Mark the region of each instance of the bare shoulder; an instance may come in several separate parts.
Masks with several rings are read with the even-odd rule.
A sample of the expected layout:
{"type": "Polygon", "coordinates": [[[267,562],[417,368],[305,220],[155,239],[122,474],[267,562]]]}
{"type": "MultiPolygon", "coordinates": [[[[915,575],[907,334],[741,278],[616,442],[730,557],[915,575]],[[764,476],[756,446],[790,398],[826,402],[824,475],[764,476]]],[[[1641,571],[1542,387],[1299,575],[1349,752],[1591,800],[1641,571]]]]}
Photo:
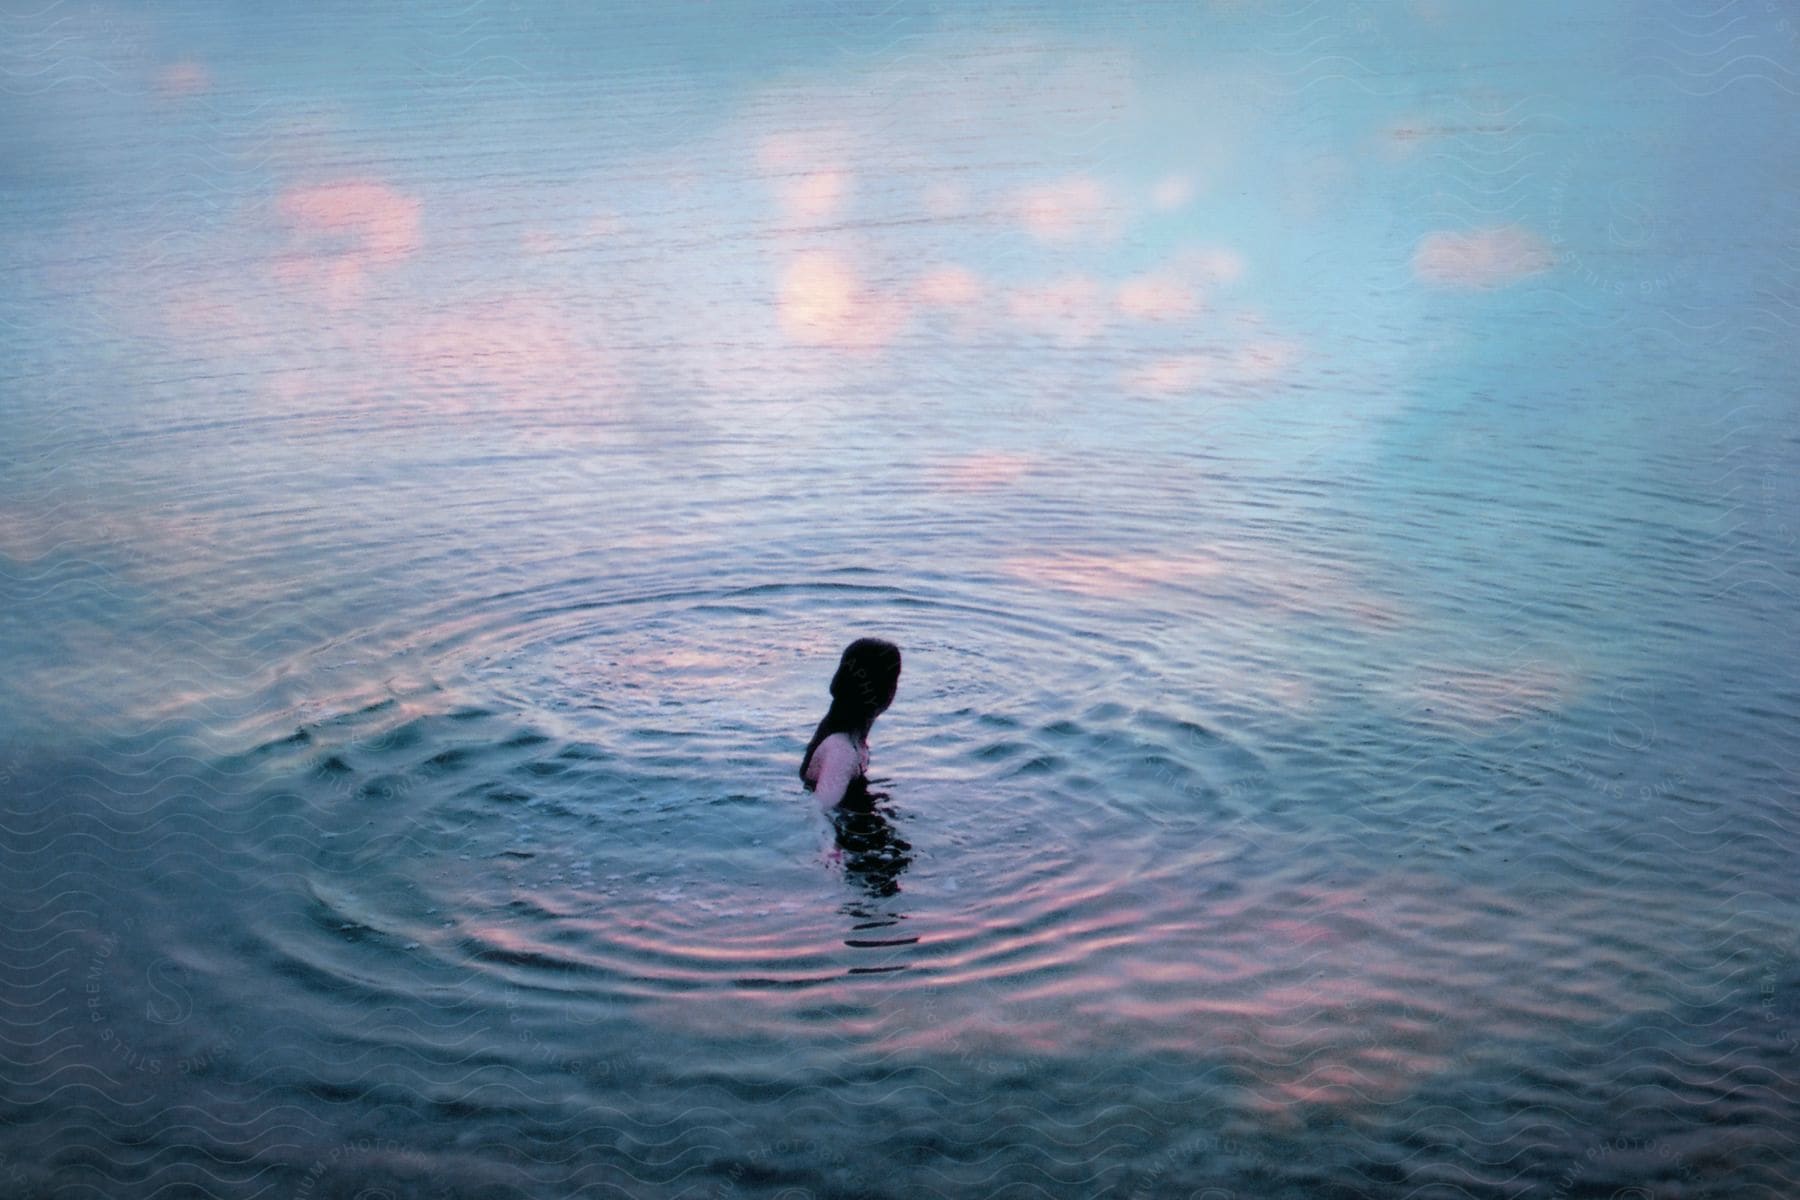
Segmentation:
{"type": "Polygon", "coordinates": [[[840,732],[829,735],[820,742],[813,752],[807,772],[808,778],[816,780],[824,770],[840,763],[854,763],[856,758],[855,750],[847,735],[840,732]]]}

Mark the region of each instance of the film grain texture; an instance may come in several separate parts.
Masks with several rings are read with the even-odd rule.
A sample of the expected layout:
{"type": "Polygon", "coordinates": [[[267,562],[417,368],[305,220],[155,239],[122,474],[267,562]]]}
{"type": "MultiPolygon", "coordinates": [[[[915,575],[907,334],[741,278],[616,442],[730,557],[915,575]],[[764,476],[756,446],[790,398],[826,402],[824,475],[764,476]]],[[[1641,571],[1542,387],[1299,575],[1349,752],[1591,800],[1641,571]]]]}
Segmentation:
{"type": "Polygon", "coordinates": [[[1800,15],[1773,0],[1055,3],[96,3],[20,0],[0,12],[0,1195],[25,1198],[1166,1198],[1185,1200],[1779,1200],[1800,1193],[1800,672],[1796,672],[1800,15]],[[841,648],[862,635],[898,643],[905,673],[870,739],[876,809],[829,821],[795,778],[841,648]]]}

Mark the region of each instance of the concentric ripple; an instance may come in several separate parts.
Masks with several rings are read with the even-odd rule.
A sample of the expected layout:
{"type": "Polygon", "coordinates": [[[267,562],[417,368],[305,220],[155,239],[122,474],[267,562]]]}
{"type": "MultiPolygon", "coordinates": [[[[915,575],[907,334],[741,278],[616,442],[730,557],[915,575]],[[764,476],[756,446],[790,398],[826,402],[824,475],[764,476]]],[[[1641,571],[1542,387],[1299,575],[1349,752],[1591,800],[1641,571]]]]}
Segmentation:
{"type": "Polygon", "coordinates": [[[849,569],[814,583],[693,586],[602,594],[585,578],[469,604],[424,651],[438,684],[420,694],[342,714],[271,745],[321,798],[322,849],[306,869],[307,921],[267,936],[277,970],[374,988],[355,964],[375,947],[454,973],[496,994],[518,987],[574,998],[594,1010],[681,999],[783,1037],[805,1037],[822,988],[845,1004],[863,987],[982,995],[1049,974],[1082,974],[1090,958],[1146,946],[1152,934],[1132,882],[1172,861],[1222,861],[1241,851],[1225,836],[1193,837],[1197,822],[1229,823],[1222,779],[1267,773],[1253,750],[1193,720],[1114,701],[1151,678],[1144,650],[1079,623],[1028,619],[940,580],[899,587],[849,569]],[[872,810],[823,815],[793,774],[842,641],[871,630],[900,642],[907,657],[899,702],[875,727],[872,810]]]}

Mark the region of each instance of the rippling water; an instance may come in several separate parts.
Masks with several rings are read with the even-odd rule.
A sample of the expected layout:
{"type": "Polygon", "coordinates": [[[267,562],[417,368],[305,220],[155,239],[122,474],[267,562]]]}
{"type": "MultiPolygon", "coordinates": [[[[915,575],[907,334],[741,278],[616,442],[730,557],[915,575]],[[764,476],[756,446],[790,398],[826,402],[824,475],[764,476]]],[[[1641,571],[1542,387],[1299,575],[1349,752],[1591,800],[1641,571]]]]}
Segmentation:
{"type": "MultiPolygon", "coordinates": [[[[1250,306],[1256,364],[1174,397],[1116,385],[1163,351],[1122,332],[957,331],[921,315],[883,338],[763,350],[770,298],[710,236],[777,236],[730,221],[764,168],[721,165],[672,216],[640,190],[677,172],[683,151],[610,170],[613,241],[548,268],[586,282],[559,306],[483,291],[523,220],[551,224],[580,183],[546,114],[576,103],[550,85],[510,112],[550,144],[542,161],[497,131],[474,140],[492,159],[402,162],[447,218],[408,243],[395,201],[339,190],[325,209],[269,200],[292,177],[368,176],[383,136],[370,113],[449,126],[454,98],[390,109],[393,73],[335,81],[353,111],[297,167],[244,139],[302,137],[221,60],[205,87],[162,66],[162,94],[208,105],[208,124],[158,133],[217,161],[186,166],[322,237],[289,262],[271,225],[170,226],[167,258],[142,259],[170,178],[100,175],[128,215],[103,216],[77,167],[0,208],[27,297],[4,310],[10,359],[0,500],[0,767],[5,784],[3,1173],[15,1195],[1785,1196],[1800,1178],[1794,485],[1791,319],[1792,222],[1762,225],[1754,254],[1714,228],[1694,287],[1741,269],[1761,282],[1709,308],[1669,302],[1654,268],[1560,243],[1557,269],[1423,304],[1399,281],[1286,307],[1281,279],[1250,306]],[[905,651],[899,699],[872,732],[874,811],[827,821],[794,776],[842,645],[868,633],[905,651]],[[470,293],[488,298],[394,361],[412,307],[442,315],[470,293]],[[649,288],[717,267],[688,336],[662,322],[696,301],[649,288]],[[382,254],[439,272],[403,286],[382,254]],[[484,160],[510,201],[480,200],[484,160]],[[34,250],[43,211],[62,240],[34,250]]],[[[1253,8],[1245,36],[1279,67],[1270,97],[1339,96],[1340,74],[1292,75],[1312,12],[1253,8]]],[[[943,151],[1001,179],[1038,124],[943,151]]],[[[1441,202],[1388,183],[1396,240],[1402,265],[1441,202]]],[[[62,117],[133,163],[126,117],[105,108],[62,117]]],[[[1496,68],[1514,118],[1582,113],[1496,68]]],[[[1707,103],[1792,115],[1791,99],[1752,82],[1707,103]]],[[[1404,115],[1432,98],[1346,86],[1341,99],[1404,115]]],[[[891,252],[890,272],[959,220],[936,211],[891,252]]],[[[59,37],[52,14],[8,18],[33,54],[59,37]]],[[[863,180],[903,166],[852,140],[846,170],[863,180]]],[[[645,110],[709,146],[673,90],[645,110]]],[[[414,11],[395,45],[417,51],[444,30],[414,11]]],[[[496,61],[547,53],[550,18],[496,61]]],[[[666,36],[716,46],[740,16],[666,36]]],[[[1566,156],[1594,134],[1549,128],[1544,153],[1566,156]]],[[[58,75],[40,105],[100,93],[58,75]]],[[[252,66],[285,79],[269,30],[252,66]]],[[[655,55],[660,25],[626,26],[655,55]]]]}

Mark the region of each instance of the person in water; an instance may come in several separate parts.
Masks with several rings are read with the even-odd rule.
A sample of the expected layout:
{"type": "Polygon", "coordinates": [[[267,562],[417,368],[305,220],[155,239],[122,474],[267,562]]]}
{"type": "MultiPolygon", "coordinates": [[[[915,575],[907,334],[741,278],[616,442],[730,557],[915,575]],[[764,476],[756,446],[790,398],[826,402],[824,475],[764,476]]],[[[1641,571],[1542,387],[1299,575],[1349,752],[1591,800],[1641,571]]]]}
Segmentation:
{"type": "Polygon", "coordinates": [[[875,719],[890,706],[895,696],[901,668],[901,652],[895,644],[878,638],[859,638],[846,648],[830,684],[831,705],[810,739],[800,766],[800,778],[814,792],[822,810],[839,806],[855,782],[865,781],[868,764],[868,734],[875,719]]]}

